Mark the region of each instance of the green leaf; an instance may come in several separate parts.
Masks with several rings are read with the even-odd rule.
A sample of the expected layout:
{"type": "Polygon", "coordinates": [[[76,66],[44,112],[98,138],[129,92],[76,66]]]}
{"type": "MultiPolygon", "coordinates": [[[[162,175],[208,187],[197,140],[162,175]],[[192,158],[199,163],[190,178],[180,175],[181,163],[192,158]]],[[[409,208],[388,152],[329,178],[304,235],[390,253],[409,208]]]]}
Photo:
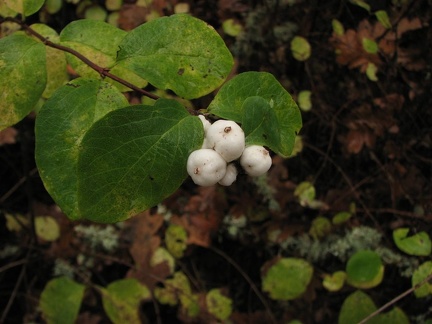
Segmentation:
{"type": "Polygon", "coordinates": [[[312,92],[308,90],[302,90],[304,91],[300,91],[298,95],[298,102],[299,108],[303,111],[310,111],[312,108],[311,96],[312,92]]]}
{"type": "MultiPolygon", "coordinates": [[[[340,324],[356,324],[358,323],[377,310],[376,306],[372,299],[368,295],[361,291],[356,291],[347,297],[344,302],[340,311],[338,322],[340,324]]],[[[369,324],[386,324],[390,323],[405,324],[409,324],[409,320],[403,311],[396,307],[386,313],[381,313],[373,317],[366,322],[369,324]]]]}
{"type": "Polygon", "coordinates": [[[231,315],[232,311],[232,300],[221,293],[220,289],[211,289],[206,296],[206,302],[207,308],[209,313],[215,316],[218,320],[222,321],[226,321],[231,315]]]}
{"type": "Polygon", "coordinates": [[[167,229],[165,235],[165,240],[168,251],[176,258],[182,258],[183,254],[187,247],[187,242],[188,236],[186,230],[182,226],[171,224],[167,229]]]}
{"type": "Polygon", "coordinates": [[[173,278],[169,279],[166,279],[164,283],[164,287],[156,287],[154,291],[155,298],[162,304],[175,305],[178,303],[180,296],[185,295],[190,297],[192,292],[189,281],[185,274],[179,271],[174,274],[173,278]]]}
{"type": "Polygon", "coordinates": [[[408,237],[409,228],[400,228],[393,231],[393,239],[397,247],[402,251],[410,255],[421,256],[427,256],[431,254],[432,244],[429,235],[423,231],[408,237]]]}
{"type": "Polygon", "coordinates": [[[40,175],[47,190],[66,215],[73,220],[81,218],[78,208],[77,183],[77,167],[79,150],[83,136],[92,125],[96,121],[112,110],[127,106],[128,102],[120,92],[108,83],[102,81],[79,78],[58,89],[45,104],[41,109],[36,119],[35,131],[36,135],[36,161],[40,175]]]}
{"type": "Polygon", "coordinates": [[[46,241],[53,241],[57,240],[60,236],[60,227],[58,223],[53,217],[47,216],[39,216],[35,217],[35,231],[38,237],[46,241]]]}
{"type": "Polygon", "coordinates": [[[164,17],[153,20],[142,25],[129,32],[120,44],[120,50],[118,54],[118,62],[133,71],[156,87],[162,89],[172,89],[177,95],[190,99],[200,97],[209,93],[221,85],[228,75],[233,65],[233,58],[219,34],[210,26],[198,19],[186,14],[176,14],[169,17],[164,17]]]}
{"type": "Polygon", "coordinates": [[[271,298],[277,300],[291,300],[300,297],[305,291],[312,278],[313,268],[307,261],[297,258],[281,258],[266,271],[262,276],[262,287],[263,291],[268,292],[271,298]]]}
{"type": "Polygon", "coordinates": [[[45,8],[48,13],[52,15],[57,13],[58,12],[59,12],[62,7],[63,3],[63,0],[46,0],[45,3],[45,8]]]}
{"type": "Polygon", "coordinates": [[[301,206],[307,206],[309,205],[315,200],[316,192],[315,188],[311,182],[307,181],[304,181],[297,185],[297,186],[294,192],[294,196],[298,198],[301,206]]]}
{"type": "MultiPolygon", "coordinates": [[[[339,314],[338,323],[341,324],[356,324],[372,313],[377,309],[374,302],[368,295],[363,292],[358,290],[347,297],[343,303],[339,314]]],[[[367,322],[370,324],[377,324],[379,323],[376,317],[367,322]]]]}
{"type": "Polygon", "coordinates": [[[333,31],[336,35],[341,36],[345,33],[345,30],[343,25],[340,21],[336,19],[332,19],[332,27],[333,31]]]}
{"type": "MultiPolygon", "coordinates": [[[[424,280],[430,275],[432,274],[432,261],[427,261],[425,262],[419,266],[419,268],[414,271],[412,278],[412,285],[413,287],[419,284],[424,280]]],[[[432,285],[428,282],[426,282],[426,283],[418,288],[414,291],[416,297],[418,298],[422,298],[428,296],[432,293],[432,285]]]]}
{"type": "Polygon", "coordinates": [[[41,43],[29,37],[19,33],[16,33],[0,39],[0,87],[1,91],[0,98],[0,130],[15,124],[25,117],[33,108],[37,103],[45,88],[46,84],[46,55],[45,46],[41,43]]]}
{"type": "Polygon", "coordinates": [[[386,11],[384,10],[379,10],[375,12],[375,15],[378,20],[385,28],[390,29],[392,28],[392,26],[388,15],[386,11]]]}
{"type": "MultiPolygon", "coordinates": [[[[109,24],[102,21],[87,19],[82,19],[70,23],[63,29],[60,35],[61,44],[77,51],[99,66],[110,70],[111,73],[139,87],[143,87],[147,85],[147,81],[143,79],[122,65],[116,63],[117,53],[120,48],[119,44],[128,33],[109,24]]],[[[78,74],[85,77],[100,79],[101,75],[72,54],[67,53],[67,60],[78,74]]],[[[104,80],[117,86],[120,91],[129,91],[130,89],[108,78],[104,80]]]]}
{"type": "Polygon", "coordinates": [[[43,5],[45,1],[46,0],[4,0],[7,6],[13,10],[25,16],[29,16],[37,12],[43,5]]]}
{"type": "Polygon", "coordinates": [[[374,287],[381,283],[384,275],[384,267],[382,263],[381,259],[378,254],[372,251],[366,250],[359,251],[351,256],[347,263],[346,267],[347,279],[347,283],[354,287],[359,288],[366,289],[374,287]]]}
{"type": "Polygon", "coordinates": [[[378,53],[379,48],[377,43],[372,39],[366,38],[366,37],[362,39],[362,44],[363,48],[367,53],[374,54],[378,53]]]}
{"type": "Polygon", "coordinates": [[[131,323],[141,323],[139,313],[139,307],[142,300],[151,298],[151,294],[148,288],[137,280],[132,278],[118,280],[108,285],[106,289],[101,288],[103,306],[106,313],[110,319],[114,324],[131,323]]]}
{"type": "Polygon", "coordinates": [[[83,217],[92,221],[108,223],[124,220],[157,204],[174,192],[187,177],[186,164],[189,153],[200,147],[204,137],[202,124],[199,118],[189,115],[185,108],[175,101],[166,99],[159,99],[154,106],[134,106],[112,112],[94,124],[86,134],[82,142],[82,149],[78,162],[78,193],[79,209],[83,217]]]}
{"type": "Polygon", "coordinates": [[[409,324],[410,322],[407,316],[400,308],[396,307],[390,311],[386,313],[380,314],[377,316],[380,324],[386,324],[390,323],[401,324],[409,324]]]}
{"type": "Polygon", "coordinates": [[[339,291],[343,286],[345,282],[346,278],[346,273],[343,271],[338,271],[330,275],[325,275],[323,281],[323,285],[327,290],[332,292],[339,291]]]}
{"type": "Polygon", "coordinates": [[[223,31],[228,35],[234,37],[238,36],[243,30],[243,26],[238,22],[235,20],[231,18],[224,20],[222,24],[223,31]]]}
{"type": "Polygon", "coordinates": [[[350,0],[350,2],[368,11],[369,13],[371,9],[370,10],[370,5],[364,1],[360,0],[350,0]]]}
{"type": "Polygon", "coordinates": [[[54,324],[58,323],[71,324],[75,323],[79,311],[86,287],[66,277],[61,277],[59,278],[53,279],[48,282],[43,291],[40,298],[40,304],[39,306],[42,312],[44,318],[48,324],[54,324]]]}
{"type": "MultiPolygon", "coordinates": [[[[301,116],[300,112],[296,104],[290,95],[275,78],[272,74],[264,72],[247,72],[238,75],[223,85],[209,106],[208,111],[214,115],[240,123],[247,117],[246,107],[251,108],[250,104],[254,102],[260,103],[263,107],[254,109],[258,116],[267,116],[271,121],[272,117],[268,111],[269,107],[273,110],[278,123],[273,125],[270,140],[265,141],[265,145],[274,145],[270,142],[276,137],[272,133],[277,134],[280,142],[279,147],[275,152],[280,155],[286,157],[290,155],[294,146],[296,135],[299,131],[302,125],[301,116]],[[245,104],[246,99],[252,97],[262,97],[267,103],[259,99],[253,99],[245,104]]],[[[259,128],[266,129],[268,120],[259,128]]]]}
{"type": "MultiPolygon", "coordinates": [[[[10,8],[4,1],[1,1],[0,4],[0,16],[7,17],[15,17],[18,13],[10,8]]],[[[16,24],[11,22],[8,23],[16,26],[16,24]]],[[[6,22],[2,23],[5,24],[6,24],[6,22]]],[[[4,24],[3,26],[5,26],[4,24]]]]}
{"type": "MultiPolygon", "coordinates": [[[[46,47],[46,61],[50,63],[46,65],[47,77],[47,82],[46,87],[42,95],[45,98],[49,98],[54,92],[58,88],[66,83],[69,79],[67,71],[67,65],[65,52],[50,47],[46,47]]],[[[59,36],[55,30],[43,24],[34,24],[29,26],[34,30],[54,43],[59,43],[59,36]]]]}
{"type": "Polygon", "coordinates": [[[243,118],[241,122],[243,130],[246,136],[245,140],[247,145],[264,145],[276,152],[280,151],[282,145],[280,135],[278,129],[274,126],[278,124],[277,116],[267,100],[262,97],[256,96],[247,98],[244,102],[242,108],[243,114],[243,118]]]}
{"type": "Polygon", "coordinates": [[[312,222],[311,227],[309,231],[309,233],[315,240],[321,239],[328,235],[331,231],[332,227],[330,220],[325,217],[321,216],[317,216],[312,222]]]}
{"type": "Polygon", "coordinates": [[[310,57],[311,53],[311,48],[310,44],[306,38],[299,36],[295,36],[291,41],[291,51],[294,58],[299,61],[304,61],[308,59],[310,57]]]}
{"type": "Polygon", "coordinates": [[[346,222],[352,217],[352,213],[350,212],[343,211],[338,213],[332,218],[332,222],[334,225],[338,225],[342,224],[346,222]]]}

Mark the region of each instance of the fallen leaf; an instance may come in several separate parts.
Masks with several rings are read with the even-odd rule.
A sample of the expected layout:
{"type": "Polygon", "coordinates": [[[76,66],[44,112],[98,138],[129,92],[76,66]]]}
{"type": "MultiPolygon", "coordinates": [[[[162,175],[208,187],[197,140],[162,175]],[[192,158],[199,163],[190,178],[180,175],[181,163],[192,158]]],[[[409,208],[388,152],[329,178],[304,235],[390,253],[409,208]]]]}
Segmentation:
{"type": "Polygon", "coordinates": [[[18,134],[18,131],[13,127],[9,127],[0,131],[0,146],[7,144],[15,144],[16,142],[16,138],[18,134]]]}
{"type": "Polygon", "coordinates": [[[153,254],[161,244],[161,240],[157,233],[163,224],[164,220],[162,215],[158,214],[151,214],[148,210],[127,221],[127,226],[131,229],[132,243],[129,250],[135,264],[135,268],[130,269],[127,275],[128,278],[135,278],[145,285],[151,290],[155,287],[156,283],[163,280],[170,275],[170,270],[169,265],[165,263],[161,263],[155,266],[150,265],[153,254]]]}

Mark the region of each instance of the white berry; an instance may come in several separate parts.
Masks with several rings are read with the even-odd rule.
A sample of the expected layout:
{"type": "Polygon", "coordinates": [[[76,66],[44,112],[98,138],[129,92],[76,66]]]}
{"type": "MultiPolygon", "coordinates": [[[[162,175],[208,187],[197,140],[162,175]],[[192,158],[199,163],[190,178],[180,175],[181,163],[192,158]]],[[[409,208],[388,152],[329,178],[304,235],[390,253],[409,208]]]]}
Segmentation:
{"type": "Polygon", "coordinates": [[[245,136],[243,131],[240,126],[233,121],[222,120],[218,120],[211,125],[208,129],[206,135],[207,147],[214,149],[217,152],[224,158],[226,162],[230,162],[239,158],[242,154],[245,147],[245,136]]]}
{"type": "Polygon", "coordinates": [[[192,152],[189,156],[187,162],[187,172],[191,177],[195,184],[202,186],[210,186],[215,184],[219,181],[225,176],[227,165],[226,161],[221,157],[218,153],[211,149],[200,149],[192,152]]]}
{"type": "Polygon", "coordinates": [[[255,177],[262,175],[268,171],[271,167],[272,161],[269,151],[267,151],[263,146],[253,145],[245,148],[245,149],[240,159],[240,163],[241,165],[248,175],[255,177]]]}
{"type": "Polygon", "coordinates": [[[236,179],[238,173],[237,169],[233,163],[231,163],[227,165],[227,167],[225,175],[218,183],[221,185],[226,186],[230,186],[236,179]]]}
{"type": "Polygon", "coordinates": [[[205,134],[206,133],[208,129],[211,125],[210,121],[209,121],[204,117],[206,116],[200,115],[198,117],[201,121],[203,125],[204,129],[205,134]]]}

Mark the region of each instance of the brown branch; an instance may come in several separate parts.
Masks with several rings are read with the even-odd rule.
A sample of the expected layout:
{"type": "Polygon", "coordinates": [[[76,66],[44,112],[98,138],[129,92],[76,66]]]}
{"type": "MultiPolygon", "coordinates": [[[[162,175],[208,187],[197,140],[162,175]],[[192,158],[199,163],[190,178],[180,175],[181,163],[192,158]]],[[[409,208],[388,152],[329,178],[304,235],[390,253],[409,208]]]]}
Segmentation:
{"type": "Polygon", "coordinates": [[[0,20],[0,24],[7,21],[16,23],[20,25],[24,30],[41,41],[47,46],[69,53],[73,55],[79,59],[102,76],[107,77],[123,85],[144,95],[150,98],[155,100],[159,99],[159,96],[142,89],[115,75],[111,74],[107,68],[104,68],[96,64],[80,53],[68,47],[58,44],[53,43],[47,38],[43,36],[37,32],[20,20],[15,18],[9,17],[0,20]]]}

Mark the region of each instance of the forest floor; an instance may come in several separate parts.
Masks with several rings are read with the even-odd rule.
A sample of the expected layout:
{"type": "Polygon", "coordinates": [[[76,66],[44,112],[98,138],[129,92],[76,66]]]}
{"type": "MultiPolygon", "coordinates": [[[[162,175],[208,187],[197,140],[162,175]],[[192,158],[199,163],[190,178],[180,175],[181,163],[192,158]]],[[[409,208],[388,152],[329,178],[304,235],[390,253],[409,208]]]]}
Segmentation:
{"type": "MultiPolygon", "coordinates": [[[[381,256],[385,267],[384,278],[379,285],[365,291],[379,307],[411,288],[412,271],[431,256],[417,257],[404,254],[395,245],[392,235],[396,228],[409,228],[411,234],[422,232],[432,234],[432,54],[431,1],[396,1],[253,1],[241,0],[195,1],[189,0],[189,13],[213,26],[221,35],[234,56],[236,64],[232,75],[247,71],[264,71],[272,73],[297,101],[304,90],[311,93],[310,107],[306,103],[302,110],[303,125],[298,142],[296,155],[286,160],[273,155],[273,166],[266,177],[255,181],[243,174],[231,187],[198,188],[190,179],[160,206],[121,224],[99,225],[86,222],[70,222],[55,205],[40,180],[34,159],[34,118],[30,116],[0,136],[0,315],[4,323],[42,322],[38,306],[40,294],[49,280],[68,271],[81,273],[77,280],[87,279],[101,287],[121,278],[136,278],[151,288],[159,285],[168,274],[166,267],[151,268],[147,261],[157,248],[164,245],[164,235],[168,222],[183,226],[188,233],[187,250],[175,263],[188,277],[197,292],[220,287],[232,300],[231,323],[286,323],[297,318],[303,323],[336,323],[344,300],[356,289],[346,284],[338,291],[330,292],[321,285],[324,276],[346,268],[347,259],[359,246],[376,251],[384,249],[393,255],[381,256]],[[272,300],[261,288],[261,274],[279,257],[303,258],[312,264],[315,275],[302,297],[289,301],[272,300]],[[32,226],[26,226],[27,218],[48,214],[60,224],[61,237],[51,243],[35,238],[32,226]],[[303,61],[294,59],[290,43],[294,36],[305,37],[311,46],[311,56],[303,61]],[[376,16],[377,11],[386,11],[391,27],[386,29],[376,16]],[[330,221],[343,211],[350,216],[343,224],[335,225],[330,221]],[[299,196],[297,190],[303,182],[316,196],[299,196]],[[376,51],[365,49],[364,39],[373,40],[378,47],[376,51]],[[342,251],[331,245],[337,240],[352,245],[342,251]],[[319,227],[316,222],[318,217],[330,220],[325,226],[319,227]],[[239,35],[227,27],[230,22],[240,29],[239,35]],[[394,255],[400,256],[404,265],[391,260],[394,255]],[[357,3],[371,3],[368,11],[357,3]],[[357,233],[357,237],[348,242],[351,233],[357,233]]],[[[156,0],[144,7],[125,0],[119,12],[119,28],[129,30],[145,22],[150,15],[171,15],[178,1],[156,0]]],[[[191,319],[175,306],[159,305],[149,302],[140,308],[149,323],[218,322],[210,316],[191,319]]],[[[412,323],[422,323],[432,316],[431,297],[417,298],[410,294],[393,305],[402,309],[412,323]]],[[[80,311],[78,323],[104,323],[108,321],[96,294],[88,291],[80,311]]],[[[46,23],[59,31],[71,20],[79,18],[76,5],[67,3],[58,14],[43,16],[46,23]]],[[[214,97],[214,93],[192,102],[196,109],[205,108],[214,97]]],[[[129,97],[133,104],[141,99],[132,92],[129,97]]],[[[34,22],[40,21],[40,16],[28,18],[34,22]]]]}

